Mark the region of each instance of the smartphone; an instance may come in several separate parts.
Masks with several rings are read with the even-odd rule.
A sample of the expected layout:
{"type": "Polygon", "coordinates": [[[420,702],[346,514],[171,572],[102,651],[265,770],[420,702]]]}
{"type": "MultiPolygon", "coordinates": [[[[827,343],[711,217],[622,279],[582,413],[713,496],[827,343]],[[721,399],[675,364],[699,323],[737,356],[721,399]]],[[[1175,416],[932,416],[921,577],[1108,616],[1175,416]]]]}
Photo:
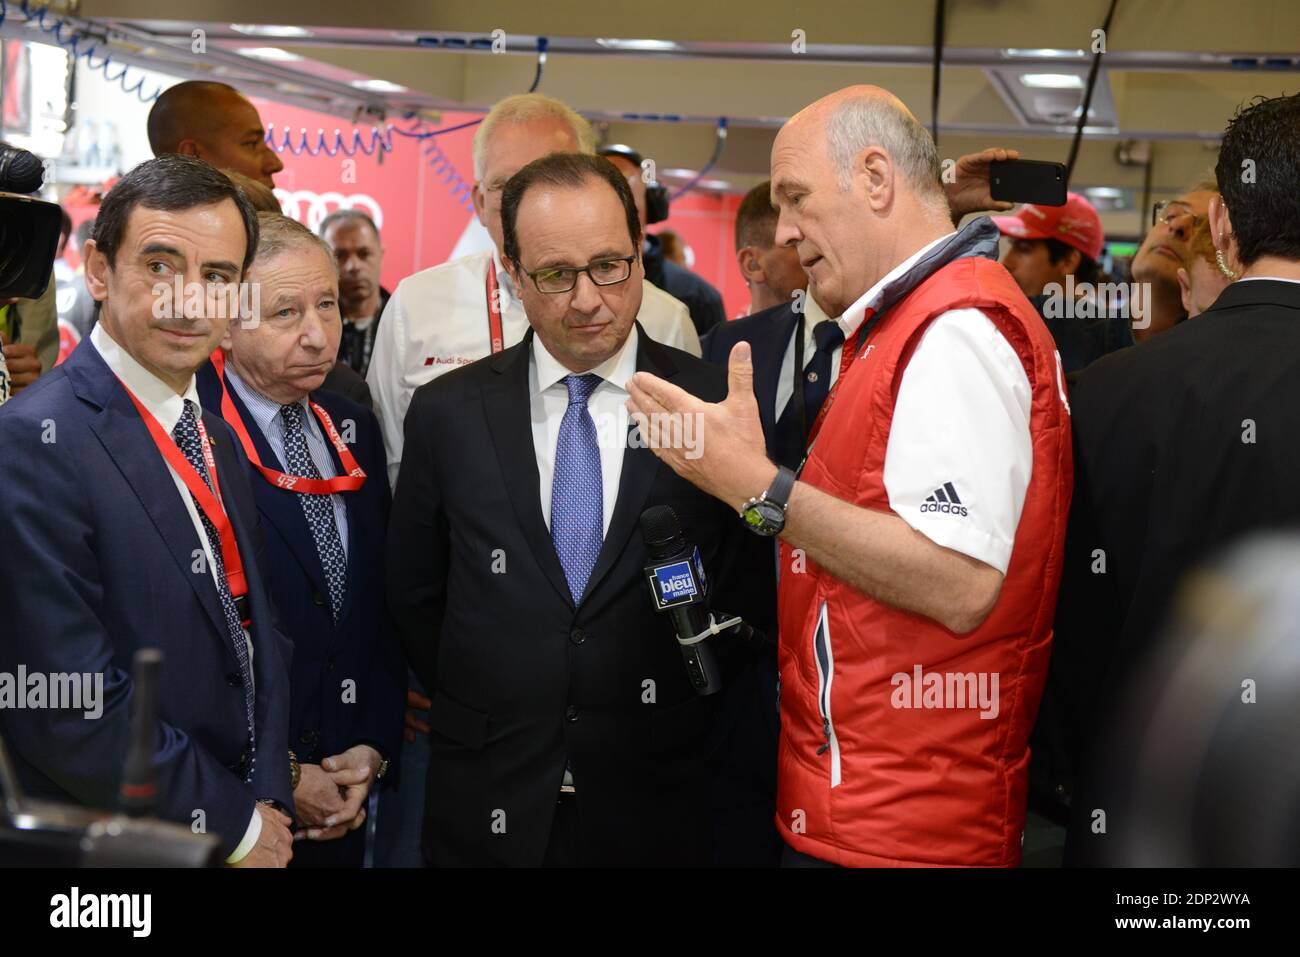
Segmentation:
{"type": "Polygon", "coordinates": [[[1020,159],[995,161],[990,163],[990,193],[993,200],[1049,206],[1063,206],[1067,200],[1066,173],[1064,164],[1052,162],[1020,159]]]}

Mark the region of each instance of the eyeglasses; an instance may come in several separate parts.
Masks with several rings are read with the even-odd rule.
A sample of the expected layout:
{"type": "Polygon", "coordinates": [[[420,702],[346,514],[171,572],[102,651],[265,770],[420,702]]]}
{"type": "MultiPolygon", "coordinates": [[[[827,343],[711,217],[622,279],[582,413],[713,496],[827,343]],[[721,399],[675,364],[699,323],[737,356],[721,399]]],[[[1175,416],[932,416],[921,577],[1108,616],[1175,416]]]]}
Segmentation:
{"type": "Polygon", "coordinates": [[[1191,216],[1193,228],[1207,217],[1195,214],[1189,206],[1179,201],[1165,201],[1156,202],[1153,206],[1151,224],[1153,228],[1158,224],[1162,224],[1172,230],[1176,221],[1191,216]]]}
{"type": "Polygon", "coordinates": [[[599,260],[591,263],[584,267],[547,267],[526,273],[532,280],[539,292],[546,294],[559,294],[569,292],[575,287],[579,273],[586,273],[596,286],[608,286],[626,281],[631,273],[631,264],[637,259],[634,254],[626,257],[599,260]]]}

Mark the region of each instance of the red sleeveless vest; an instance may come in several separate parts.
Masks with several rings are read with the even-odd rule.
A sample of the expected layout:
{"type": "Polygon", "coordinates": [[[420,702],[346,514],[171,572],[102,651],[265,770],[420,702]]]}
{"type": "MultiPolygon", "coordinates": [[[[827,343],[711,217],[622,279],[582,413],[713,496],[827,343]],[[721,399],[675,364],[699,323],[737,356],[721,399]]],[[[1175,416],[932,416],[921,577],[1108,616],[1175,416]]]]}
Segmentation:
{"type": "Polygon", "coordinates": [[[793,849],[848,866],[952,865],[1011,866],[1018,864],[1025,813],[1029,736],[1045,682],[1072,484],[1072,451],[1063,373],[1050,332],[1004,268],[988,258],[956,259],[936,271],[886,311],[869,338],[870,350],[850,365],[799,480],[862,507],[890,511],[882,474],[897,394],[904,369],[930,321],[949,310],[974,306],[986,314],[1020,357],[1031,387],[1032,472],[1006,575],[995,608],[974,632],[960,637],[936,622],[876,601],[781,544],[779,600],[781,699],[777,826],[793,849]],[[997,675],[996,717],[981,717],[977,690],[991,691],[997,675]]]}

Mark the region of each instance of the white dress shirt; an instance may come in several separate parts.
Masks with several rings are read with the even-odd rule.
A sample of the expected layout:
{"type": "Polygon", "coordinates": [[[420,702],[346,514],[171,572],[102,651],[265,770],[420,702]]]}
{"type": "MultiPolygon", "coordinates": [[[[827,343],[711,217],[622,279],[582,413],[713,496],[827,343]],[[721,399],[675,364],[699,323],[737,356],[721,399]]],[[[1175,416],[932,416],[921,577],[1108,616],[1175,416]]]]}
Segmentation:
{"type": "MultiPolygon", "coordinates": [[[[990,319],[978,309],[963,308],[942,313],[928,325],[902,374],[887,446],[883,478],[891,509],[934,543],[977,559],[1006,574],[1032,470],[1030,419],[1032,392],[1023,363],[990,319]],[[955,490],[960,509],[941,511],[932,507],[948,501],[955,490]]],[[[950,233],[931,242],[889,272],[837,319],[848,343],[855,335],[869,306],[876,304],[885,286],[905,273],[930,249],[951,237],[950,233]]]]}
{"type": "MultiPolygon", "coordinates": [[[[120,346],[107,332],[102,323],[97,323],[90,335],[90,340],[109,367],[135,396],[169,436],[181,418],[186,402],[192,403],[195,416],[201,418],[202,410],[193,375],[182,395],[176,393],[171,386],[158,379],[120,346]]],[[[197,540],[203,551],[214,589],[219,590],[216,567],[209,540],[190,492],[177,472],[167,463],[167,467],[193,526],[197,540]]],[[[243,838],[226,863],[235,863],[247,855],[255,845],[261,831],[261,817],[254,808],[250,823],[243,838]]],[[[253,647],[250,634],[245,629],[244,636],[248,652],[250,681],[252,677],[253,647]]]]}
{"type": "MultiPolygon", "coordinates": [[[[630,396],[626,389],[627,382],[636,371],[637,331],[634,326],[620,351],[590,371],[603,379],[588,399],[588,410],[595,424],[601,464],[603,515],[603,533],[607,533],[617,498],[627,438],[629,415],[626,404],[630,396]]],[[[532,343],[532,359],[529,370],[529,386],[531,421],[538,471],[542,514],[549,529],[550,523],[554,471],[559,429],[569,403],[567,386],[562,380],[573,373],[552,356],[535,334],[532,343]]]]}
{"type": "MultiPolygon", "coordinates": [[[[402,456],[404,419],[415,389],[450,370],[488,356],[491,352],[485,287],[488,268],[495,268],[503,300],[502,329],[506,349],[520,342],[530,325],[509,276],[494,251],[473,254],[418,272],[401,281],[388,302],[377,331],[367,378],[384,437],[390,484],[395,486],[402,456]]],[[[637,318],[648,334],[659,342],[699,355],[702,350],[686,305],[646,281],[643,285],[643,302],[637,318]]]]}

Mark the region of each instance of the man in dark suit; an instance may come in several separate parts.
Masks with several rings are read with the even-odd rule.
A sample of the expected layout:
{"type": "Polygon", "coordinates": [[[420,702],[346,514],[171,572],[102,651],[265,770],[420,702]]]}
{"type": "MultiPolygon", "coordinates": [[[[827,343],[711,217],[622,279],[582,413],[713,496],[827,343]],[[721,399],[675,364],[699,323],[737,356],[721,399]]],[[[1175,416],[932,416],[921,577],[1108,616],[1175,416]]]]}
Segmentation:
{"type": "MultiPolygon", "coordinates": [[[[1108,853],[1125,840],[1123,816],[1112,814],[1102,830],[1095,811],[1112,811],[1106,780],[1114,753],[1102,746],[1104,719],[1123,680],[1145,662],[1187,574],[1243,535],[1300,521],[1294,485],[1300,470],[1300,404],[1296,400],[1296,356],[1300,354],[1300,203],[1294,184],[1300,176],[1300,94],[1261,101],[1239,112],[1225,132],[1216,169],[1221,195],[1209,200],[1210,231],[1220,267],[1236,277],[1206,312],[1136,346],[1097,360],[1079,375],[1071,395],[1076,451],[1075,491],[1050,675],[1062,698],[1067,749],[1077,768],[1068,860],[1105,863],[1108,853]],[[1257,170],[1257,179],[1242,180],[1246,168],[1257,170]]],[[[1234,684],[1253,675],[1228,676],[1234,684]]]]}
{"type": "MultiPolygon", "coordinates": [[[[717,696],[697,696],[688,681],[670,622],[653,610],[643,570],[648,558],[638,523],[645,508],[671,504],[686,536],[699,546],[715,608],[745,614],[754,570],[762,560],[734,512],[673,476],[641,442],[629,440],[625,382],[638,369],[653,370],[701,397],[721,397],[727,388],[722,371],[651,339],[634,322],[641,300],[640,227],[628,184],[606,160],[579,154],[555,154],[528,165],[508,182],[502,200],[505,255],[532,328],[521,343],[418,388],[406,421],[405,450],[390,523],[388,569],[390,598],[408,659],[433,697],[423,851],[434,865],[702,864],[712,856],[709,758],[718,745],[713,717],[717,696]]],[[[740,671],[751,649],[724,635],[717,648],[740,671]]]]}
{"type": "Polygon", "coordinates": [[[126,175],[106,196],[87,249],[86,286],[101,306],[100,322],[70,357],[0,413],[0,458],[6,470],[0,528],[7,554],[0,595],[7,622],[0,648],[0,670],[103,675],[102,715],[92,720],[65,709],[4,710],[0,719],[23,785],[34,795],[99,807],[115,807],[130,725],[132,656],[138,648],[157,647],[165,653],[155,765],[159,815],[218,835],[228,863],[282,867],[291,855],[291,782],[287,748],[289,642],[276,630],[263,580],[257,513],[233,432],[218,417],[200,412],[193,374],[217,345],[231,313],[216,310],[214,291],[236,287],[257,245],[257,222],[247,202],[225,176],[198,160],[172,156],[145,162],[126,175]],[[178,303],[173,292],[198,289],[178,303]]]}
{"type": "Polygon", "coordinates": [[[260,215],[260,243],[247,280],[259,286],[261,311],[254,321],[232,322],[220,355],[199,373],[199,391],[206,409],[223,417],[239,436],[267,544],[267,582],[274,599],[280,628],[292,640],[289,741],[299,772],[294,791],[296,809],[307,840],[298,844],[293,866],[362,866],[365,848],[366,798],[400,748],[405,671],[386,609],[382,571],[389,502],[382,437],[373,413],[339,395],[318,390],[337,352],[341,327],[336,271],[328,247],[305,227],[282,215],[260,215]]]}

